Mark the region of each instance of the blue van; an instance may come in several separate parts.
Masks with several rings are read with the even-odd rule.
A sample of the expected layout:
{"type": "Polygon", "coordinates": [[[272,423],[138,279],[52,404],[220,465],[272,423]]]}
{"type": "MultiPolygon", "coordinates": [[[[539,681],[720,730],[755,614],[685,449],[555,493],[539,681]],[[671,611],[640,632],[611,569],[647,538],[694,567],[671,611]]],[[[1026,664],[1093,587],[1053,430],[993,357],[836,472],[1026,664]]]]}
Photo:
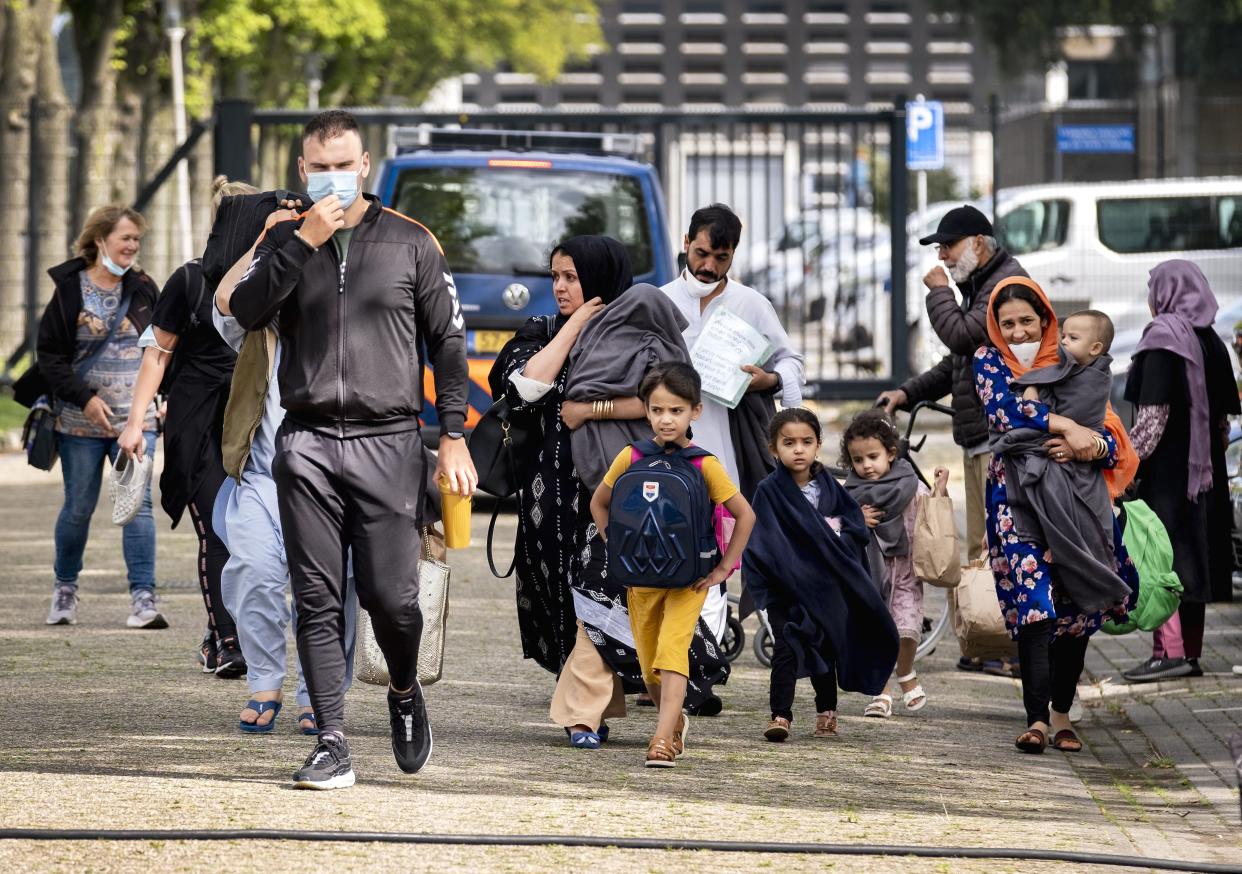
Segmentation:
{"type": "MultiPolygon", "coordinates": [[[[471,381],[467,427],[472,427],[491,403],[487,377],[497,352],[529,316],[556,313],[548,262],[552,247],[564,238],[580,234],[601,234],[617,238],[630,253],[635,281],[663,285],[677,275],[661,188],[653,166],[623,155],[637,153],[637,139],[631,135],[410,128],[393,130],[391,157],[383,166],[376,191],[384,204],[424,224],[437,236],[453,273],[466,322],[471,381]]],[[[434,409],[427,403],[423,423],[430,428],[438,426],[434,409]]],[[[434,399],[434,385],[426,376],[426,397],[434,399]]]]}

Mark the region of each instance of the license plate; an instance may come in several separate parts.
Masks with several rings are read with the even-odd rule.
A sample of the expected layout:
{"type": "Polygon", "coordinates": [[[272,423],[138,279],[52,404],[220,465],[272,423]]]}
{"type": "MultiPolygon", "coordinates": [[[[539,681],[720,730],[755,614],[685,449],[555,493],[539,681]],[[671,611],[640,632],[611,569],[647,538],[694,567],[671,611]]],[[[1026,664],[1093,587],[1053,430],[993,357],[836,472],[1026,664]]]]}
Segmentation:
{"type": "Polygon", "coordinates": [[[500,352],[503,347],[513,336],[513,331],[478,330],[473,332],[473,347],[472,351],[476,354],[495,354],[500,352]]]}

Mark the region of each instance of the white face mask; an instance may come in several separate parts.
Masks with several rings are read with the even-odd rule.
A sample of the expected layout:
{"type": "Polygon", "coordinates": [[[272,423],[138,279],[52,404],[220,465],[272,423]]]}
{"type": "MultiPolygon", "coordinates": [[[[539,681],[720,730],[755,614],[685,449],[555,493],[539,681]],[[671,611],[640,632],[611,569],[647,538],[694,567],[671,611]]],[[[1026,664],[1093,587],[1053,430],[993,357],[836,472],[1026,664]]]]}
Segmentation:
{"type": "Polygon", "coordinates": [[[698,279],[687,269],[683,271],[682,277],[692,297],[701,298],[705,297],[715,291],[717,287],[721,285],[721,280],[709,282],[704,282],[698,279]]]}
{"type": "Polygon", "coordinates": [[[1034,341],[1030,342],[1017,344],[1010,344],[1010,350],[1021,365],[1029,368],[1035,360],[1039,352],[1041,345],[1041,341],[1034,341]]]}

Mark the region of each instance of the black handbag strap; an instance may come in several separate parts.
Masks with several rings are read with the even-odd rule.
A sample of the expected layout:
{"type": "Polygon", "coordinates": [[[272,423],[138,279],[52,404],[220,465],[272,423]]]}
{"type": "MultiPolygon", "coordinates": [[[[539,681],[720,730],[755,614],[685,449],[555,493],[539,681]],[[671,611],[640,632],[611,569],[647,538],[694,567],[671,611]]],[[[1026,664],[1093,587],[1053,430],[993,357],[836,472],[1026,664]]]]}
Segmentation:
{"type": "Polygon", "coordinates": [[[185,273],[185,282],[188,289],[190,281],[189,268],[190,264],[194,264],[198,267],[199,277],[199,282],[198,289],[193,306],[190,311],[189,318],[191,328],[198,328],[200,321],[198,314],[206,288],[205,274],[198,259],[195,259],[183,265],[182,269],[185,273]]]}
{"type": "MultiPolygon", "coordinates": [[[[486,548],[488,564],[493,575],[500,579],[507,579],[515,573],[517,557],[516,536],[514,554],[509,570],[502,575],[498,570],[494,558],[493,549],[495,528],[500,510],[502,498],[497,497],[489,523],[486,548]]],[[[503,436],[501,444],[512,476],[516,477],[516,467],[512,452],[512,441],[509,431],[510,427],[508,421],[504,420],[503,436]]],[[[520,504],[521,490],[515,487],[509,494],[517,496],[520,504]]]]}

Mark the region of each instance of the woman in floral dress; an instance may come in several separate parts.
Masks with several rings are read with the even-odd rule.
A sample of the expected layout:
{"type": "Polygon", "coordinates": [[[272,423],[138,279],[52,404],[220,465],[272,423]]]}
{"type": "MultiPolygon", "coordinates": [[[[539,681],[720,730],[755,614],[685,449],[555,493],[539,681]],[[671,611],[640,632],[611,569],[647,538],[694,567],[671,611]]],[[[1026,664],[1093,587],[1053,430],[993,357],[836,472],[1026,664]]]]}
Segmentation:
{"type": "MultiPolygon", "coordinates": [[[[1028,728],[1015,741],[1022,752],[1042,753],[1051,733],[1055,748],[1074,753],[1082,746],[1068,719],[1089,638],[1109,615],[1124,618],[1129,604],[1120,602],[1109,610],[1085,614],[1058,584],[1047,546],[1018,538],[1007,500],[1003,459],[997,454],[989,464],[986,499],[989,555],[1006,627],[1019,645],[1024,702],[1028,728]]],[[[1138,460],[1119,420],[1111,411],[1099,433],[1053,413],[1038,401],[1025,401],[1010,389],[1010,382],[1027,371],[1057,361],[1057,316],[1037,283],[1023,277],[1015,277],[998,283],[988,307],[988,329],[991,345],[979,348],[974,359],[975,386],[994,434],[1022,427],[1049,432],[1048,453],[1055,462],[1094,461],[1109,481],[1110,493],[1115,498],[1133,477],[1138,460]],[[1096,436],[1103,437],[1103,452],[1096,436]]],[[[1139,580],[1121,541],[1120,526],[1114,522],[1114,554],[1117,573],[1131,590],[1129,605],[1137,595],[1139,580]]]]}

